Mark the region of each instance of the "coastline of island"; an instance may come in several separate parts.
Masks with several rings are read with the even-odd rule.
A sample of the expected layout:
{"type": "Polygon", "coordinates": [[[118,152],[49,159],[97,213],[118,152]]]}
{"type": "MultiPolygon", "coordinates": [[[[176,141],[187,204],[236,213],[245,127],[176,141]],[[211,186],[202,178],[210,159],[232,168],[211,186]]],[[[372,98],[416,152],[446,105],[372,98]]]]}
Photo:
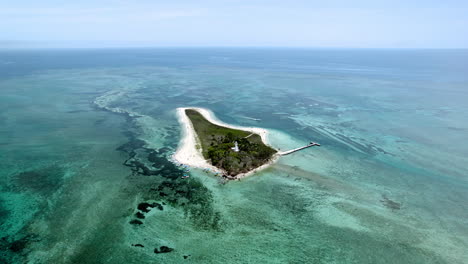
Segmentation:
{"type": "Polygon", "coordinates": [[[240,179],[266,168],[276,162],[279,156],[278,153],[273,154],[269,161],[247,172],[240,173],[236,175],[228,175],[226,171],[211,164],[209,160],[205,159],[202,153],[201,144],[200,140],[190,119],[186,114],[186,110],[194,110],[203,116],[206,120],[215,125],[232,129],[246,131],[260,136],[262,143],[274,149],[269,143],[268,138],[269,131],[265,129],[256,127],[244,127],[228,124],[216,118],[213,112],[206,108],[194,107],[182,107],[176,109],[177,113],[177,117],[182,129],[181,141],[179,143],[177,150],[172,157],[175,162],[193,167],[204,169],[209,169],[214,172],[222,174],[226,178],[230,180],[240,179]]]}

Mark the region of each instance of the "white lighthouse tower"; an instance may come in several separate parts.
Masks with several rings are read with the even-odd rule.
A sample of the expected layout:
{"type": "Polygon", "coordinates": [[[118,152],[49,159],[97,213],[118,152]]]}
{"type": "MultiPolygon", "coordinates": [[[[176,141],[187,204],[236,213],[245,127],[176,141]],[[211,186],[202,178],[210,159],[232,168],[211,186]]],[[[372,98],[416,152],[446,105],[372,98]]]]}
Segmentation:
{"type": "Polygon", "coordinates": [[[239,152],[238,142],[236,141],[234,142],[235,146],[231,148],[233,149],[232,150],[236,152],[239,152]]]}

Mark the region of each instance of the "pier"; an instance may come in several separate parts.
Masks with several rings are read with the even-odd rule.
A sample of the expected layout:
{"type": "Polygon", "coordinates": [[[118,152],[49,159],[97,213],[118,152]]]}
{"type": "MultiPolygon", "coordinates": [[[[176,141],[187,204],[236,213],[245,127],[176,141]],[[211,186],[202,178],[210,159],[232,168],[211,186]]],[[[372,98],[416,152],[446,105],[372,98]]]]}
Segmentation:
{"type": "Polygon", "coordinates": [[[290,154],[301,150],[304,149],[315,146],[320,146],[320,144],[315,142],[310,142],[308,145],[294,149],[287,151],[277,153],[281,156],[289,155],[290,154]]]}

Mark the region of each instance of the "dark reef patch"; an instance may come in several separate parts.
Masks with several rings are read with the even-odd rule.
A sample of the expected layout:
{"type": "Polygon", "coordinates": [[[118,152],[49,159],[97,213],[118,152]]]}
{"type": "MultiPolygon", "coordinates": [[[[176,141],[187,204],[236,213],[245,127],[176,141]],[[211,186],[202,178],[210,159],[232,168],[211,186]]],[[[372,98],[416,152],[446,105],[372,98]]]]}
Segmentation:
{"type": "Polygon", "coordinates": [[[153,203],[153,205],[152,203],[153,207],[155,207],[159,210],[163,211],[164,209],[162,205],[158,203],[153,203]]]}
{"type": "Polygon", "coordinates": [[[18,252],[23,250],[27,245],[29,241],[27,239],[23,238],[24,239],[21,239],[14,241],[10,244],[9,249],[10,250],[14,252],[18,252]]]}
{"type": "Polygon", "coordinates": [[[89,110],[71,110],[64,112],[66,113],[70,113],[71,114],[76,113],[89,112],[89,110]]]}
{"type": "MultiPolygon", "coordinates": [[[[2,237],[0,240],[0,251],[2,255],[3,259],[8,258],[14,259],[15,258],[24,251],[25,251],[30,243],[38,241],[38,240],[37,236],[33,234],[29,234],[18,239],[11,239],[8,237],[2,237]]],[[[8,261],[6,262],[0,262],[1,263],[12,263],[8,261]]]]}
{"type": "Polygon", "coordinates": [[[144,223],[142,221],[135,219],[133,221],[132,219],[129,223],[133,225],[141,225],[144,223]]]}
{"type": "MultiPolygon", "coordinates": [[[[165,147],[157,149],[152,149],[145,146],[145,142],[136,138],[136,128],[131,128],[124,133],[129,138],[128,142],[117,148],[117,150],[127,153],[129,157],[124,163],[124,165],[130,167],[133,173],[130,178],[138,192],[142,193],[143,199],[147,201],[154,200],[161,201],[157,203],[141,202],[137,208],[142,214],[149,212],[152,208],[156,208],[162,211],[165,204],[183,209],[185,217],[190,219],[195,226],[201,229],[208,229],[221,231],[221,216],[219,212],[216,212],[213,206],[213,197],[210,190],[203,185],[199,180],[194,178],[181,179],[185,172],[183,169],[175,165],[169,158],[172,154],[173,148],[169,147],[165,147]]],[[[167,133],[177,134],[177,132],[169,131],[167,133]]]]}
{"type": "Polygon", "coordinates": [[[175,249],[165,246],[161,246],[159,249],[157,248],[154,249],[154,253],[158,254],[163,253],[168,253],[173,251],[175,249]]]}
{"type": "Polygon", "coordinates": [[[130,156],[135,155],[134,149],[135,150],[141,148],[145,145],[145,142],[142,140],[134,138],[132,138],[126,143],[122,145],[117,148],[118,151],[122,151],[130,155],[130,156]]]}
{"type": "Polygon", "coordinates": [[[383,196],[382,194],[382,200],[380,200],[384,206],[390,209],[395,210],[400,210],[402,205],[403,204],[394,201],[390,199],[384,194],[383,196]]]}
{"type": "Polygon", "coordinates": [[[139,212],[138,211],[135,215],[136,217],[140,219],[144,219],[145,217],[145,215],[143,213],[139,212]]]}
{"type": "Polygon", "coordinates": [[[132,244],[132,246],[137,247],[145,248],[144,247],[144,245],[140,244],[132,244]]]}
{"type": "Polygon", "coordinates": [[[4,202],[1,198],[0,200],[0,226],[3,225],[3,224],[10,214],[10,211],[6,209],[4,205],[4,202]]]}
{"type": "Polygon", "coordinates": [[[144,203],[140,203],[137,207],[137,209],[145,213],[148,213],[151,209],[156,207],[158,209],[162,211],[163,210],[163,206],[160,204],[156,202],[149,204],[151,203],[142,202],[144,203]]]}
{"type": "Polygon", "coordinates": [[[52,194],[56,191],[61,187],[63,183],[64,171],[61,167],[57,166],[51,166],[47,167],[34,170],[25,171],[15,175],[11,178],[15,189],[19,191],[29,191],[37,193],[43,195],[47,196],[52,194]]]}
{"type": "Polygon", "coordinates": [[[143,212],[147,213],[150,211],[149,207],[150,209],[151,205],[147,203],[140,203],[137,207],[137,209],[143,212]]]}

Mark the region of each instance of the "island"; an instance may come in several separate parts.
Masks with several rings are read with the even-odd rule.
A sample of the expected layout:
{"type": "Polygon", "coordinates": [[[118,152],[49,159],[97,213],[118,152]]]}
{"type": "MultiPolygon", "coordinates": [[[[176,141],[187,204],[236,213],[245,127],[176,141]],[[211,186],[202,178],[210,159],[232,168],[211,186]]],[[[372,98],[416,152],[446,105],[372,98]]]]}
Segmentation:
{"type": "Polygon", "coordinates": [[[306,146],[284,152],[280,152],[268,144],[268,130],[256,127],[240,127],[227,124],[217,119],[212,112],[204,108],[194,107],[177,109],[178,120],[182,126],[182,138],[178,148],[172,157],[176,162],[182,165],[200,168],[214,172],[227,179],[239,179],[257,171],[263,169],[272,164],[281,156],[287,155],[302,149],[312,146],[317,146],[321,145],[312,141],[306,146]]]}
{"type": "Polygon", "coordinates": [[[212,165],[225,171],[227,175],[234,176],[242,173],[246,173],[269,162],[277,151],[263,142],[260,135],[247,131],[216,125],[208,121],[201,113],[194,109],[186,109],[185,113],[191,121],[199,140],[202,154],[204,158],[210,161],[212,165]]]}

